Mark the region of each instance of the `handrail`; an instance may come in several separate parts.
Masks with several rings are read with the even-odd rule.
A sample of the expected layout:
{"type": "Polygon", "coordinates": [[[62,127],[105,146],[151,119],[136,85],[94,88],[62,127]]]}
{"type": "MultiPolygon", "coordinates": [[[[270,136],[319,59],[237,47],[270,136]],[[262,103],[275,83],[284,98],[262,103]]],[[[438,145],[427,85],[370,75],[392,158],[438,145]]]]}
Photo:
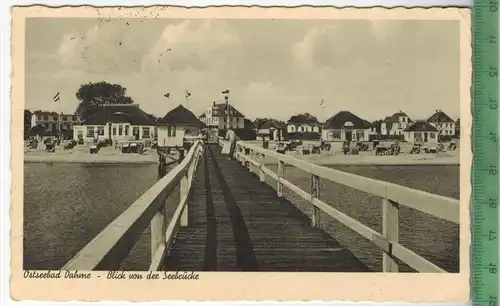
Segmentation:
{"type": "Polygon", "coordinates": [[[239,140],[237,144],[236,158],[241,161],[243,166],[250,168],[250,164],[259,169],[260,181],[265,182],[265,175],[272,177],[276,182],[276,188],[278,196],[283,196],[283,187],[286,187],[313,205],[313,210],[311,223],[313,227],[318,227],[320,210],[369,240],[383,251],[383,272],[398,272],[399,268],[394,258],[398,259],[420,272],[437,272],[446,273],[446,271],[403,246],[399,242],[399,207],[401,205],[459,224],[459,201],[454,199],[398,185],[344,172],[326,167],[313,164],[306,161],[282,154],[239,140]],[[320,178],[329,180],[382,198],[383,216],[383,233],[379,233],[367,226],[334,208],[319,199],[319,182],[320,178]],[[284,168],[285,164],[291,165],[304,171],[311,175],[311,188],[310,192],[305,191],[284,178],[284,168]],[[278,167],[277,174],[252,157],[256,154],[270,157],[277,160],[278,167]]]}
{"type": "Polygon", "coordinates": [[[62,270],[114,270],[118,268],[149,224],[151,225],[151,264],[148,270],[157,270],[161,268],[166,254],[179,226],[188,226],[188,215],[187,202],[193,177],[197,166],[198,160],[202,153],[203,147],[203,141],[197,141],[191,148],[183,161],[147,191],[63,266],[62,270]],[[180,201],[171,220],[167,225],[166,217],[166,203],[172,191],[180,184],[180,201]]]}

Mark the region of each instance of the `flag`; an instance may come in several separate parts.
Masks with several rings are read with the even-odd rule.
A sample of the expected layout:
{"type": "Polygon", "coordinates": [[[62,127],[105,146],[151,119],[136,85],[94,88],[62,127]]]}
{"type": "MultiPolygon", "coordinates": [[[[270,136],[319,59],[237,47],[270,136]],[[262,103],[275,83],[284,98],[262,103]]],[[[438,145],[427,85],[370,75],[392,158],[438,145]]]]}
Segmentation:
{"type": "Polygon", "coordinates": [[[170,93],[166,93],[165,95],[164,93],[164,97],[168,98],[169,100],[170,96],[170,93]]]}
{"type": "Polygon", "coordinates": [[[56,102],[60,100],[60,93],[59,92],[53,97],[53,101],[56,102]]]}
{"type": "Polygon", "coordinates": [[[185,92],[186,99],[188,99],[191,95],[191,94],[187,89],[185,92]]]}
{"type": "Polygon", "coordinates": [[[230,93],[229,89],[225,89],[227,90],[222,91],[222,94],[229,94],[230,93]]]}

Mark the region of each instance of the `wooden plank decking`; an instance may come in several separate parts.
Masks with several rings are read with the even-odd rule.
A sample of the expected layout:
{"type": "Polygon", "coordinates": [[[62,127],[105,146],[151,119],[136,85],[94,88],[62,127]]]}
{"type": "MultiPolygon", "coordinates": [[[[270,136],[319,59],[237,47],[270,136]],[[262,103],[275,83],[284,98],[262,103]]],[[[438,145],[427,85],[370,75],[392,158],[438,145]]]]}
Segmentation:
{"type": "Polygon", "coordinates": [[[196,171],[189,200],[189,227],[181,227],[173,245],[165,261],[165,269],[171,271],[297,271],[366,272],[371,271],[349,251],[341,246],[337,241],[320,229],[311,227],[309,218],[303,214],[287,200],[276,195],[276,191],[264,183],[246,169],[237,161],[229,161],[221,154],[218,146],[207,146],[196,171]]]}

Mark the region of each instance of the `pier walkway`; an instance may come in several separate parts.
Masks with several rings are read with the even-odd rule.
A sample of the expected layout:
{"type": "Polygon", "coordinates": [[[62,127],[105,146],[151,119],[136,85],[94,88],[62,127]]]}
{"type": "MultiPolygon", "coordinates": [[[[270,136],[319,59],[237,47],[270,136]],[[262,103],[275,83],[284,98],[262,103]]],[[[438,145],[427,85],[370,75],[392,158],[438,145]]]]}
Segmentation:
{"type": "Polygon", "coordinates": [[[189,226],[181,228],[178,233],[169,256],[165,260],[167,270],[205,271],[339,271],[343,272],[358,271],[370,271],[350,251],[344,248],[335,240],[320,229],[309,226],[311,220],[286,200],[277,196],[277,192],[235,161],[228,161],[217,146],[207,146],[196,173],[188,203],[189,226]]]}
{"type": "Polygon", "coordinates": [[[383,272],[398,272],[398,262],[403,262],[419,272],[447,272],[400,244],[398,217],[400,205],[404,205],[442,219],[458,223],[459,217],[459,201],[397,185],[351,174],[312,164],[243,142],[238,143],[237,160],[228,160],[218,145],[205,145],[199,140],[192,147],[182,162],[168,173],[97,236],[63,267],[64,270],[117,270],[145,229],[150,225],[151,253],[149,270],[190,271],[266,271],[367,272],[372,271],[333,237],[319,227],[320,213],[327,214],[370,241],[383,253],[383,272]],[[383,218],[383,232],[379,233],[367,226],[341,212],[319,199],[320,179],[326,179],[382,198],[383,218]],[[284,178],[285,164],[298,168],[310,174],[311,190],[304,191],[284,178]],[[283,188],[290,190],[309,202],[313,208],[311,218],[304,214],[283,196],[283,188]],[[277,174],[257,161],[256,155],[277,161],[277,174]],[[272,177],[276,183],[275,189],[266,183],[266,177],[272,177]]]}

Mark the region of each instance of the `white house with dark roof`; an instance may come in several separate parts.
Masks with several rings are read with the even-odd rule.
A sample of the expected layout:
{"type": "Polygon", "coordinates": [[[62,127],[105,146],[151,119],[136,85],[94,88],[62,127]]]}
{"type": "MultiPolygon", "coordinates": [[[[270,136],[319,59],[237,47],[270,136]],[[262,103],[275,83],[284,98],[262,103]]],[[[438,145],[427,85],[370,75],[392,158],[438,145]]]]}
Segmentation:
{"type": "Polygon", "coordinates": [[[154,140],[155,130],[154,122],[150,115],[141,110],[138,104],[106,104],[79,125],[73,125],[73,135],[74,139],[83,139],[84,142],[93,142],[95,139],[100,140],[110,139],[115,142],[138,140],[154,140]]]}
{"type": "Polygon", "coordinates": [[[227,119],[228,110],[229,112],[229,128],[236,129],[241,129],[245,127],[245,116],[229,103],[219,103],[213,102],[213,105],[205,110],[203,114],[199,116],[199,120],[201,120],[207,127],[212,128],[216,128],[219,130],[225,130],[228,122],[227,119]]]}
{"type": "Polygon", "coordinates": [[[183,147],[186,137],[190,137],[199,136],[202,129],[207,126],[202,122],[189,110],[183,106],[180,105],[170,111],[163,117],[157,120],[158,142],[158,147],[183,147]]]}
{"type": "Polygon", "coordinates": [[[439,136],[455,136],[456,131],[455,129],[456,125],[455,121],[442,111],[443,110],[438,109],[432,116],[427,119],[427,122],[436,127],[439,132],[439,136]]]}
{"type": "Polygon", "coordinates": [[[423,143],[436,144],[438,141],[438,133],[439,133],[438,129],[431,124],[423,120],[418,120],[412,124],[404,130],[405,140],[411,143],[423,143]]]}
{"type": "Polygon", "coordinates": [[[376,134],[375,129],[369,121],[363,119],[348,111],[340,111],[340,112],[328,119],[325,123],[323,127],[322,140],[329,141],[369,141],[372,134],[376,134]]]}
{"type": "Polygon", "coordinates": [[[381,124],[381,135],[404,135],[404,130],[413,123],[413,122],[406,113],[400,111],[385,118],[381,124]]]}
{"type": "Polygon", "coordinates": [[[280,141],[285,139],[285,132],[287,128],[287,124],[281,121],[274,119],[265,119],[260,121],[258,126],[256,126],[256,136],[257,140],[276,140],[280,141]]]}
{"type": "Polygon", "coordinates": [[[321,125],[317,118],[307,113],[301,114],[291,116],[287,123],[287,133],[306,132],[310,132],[321,133],[321,125]]]}

